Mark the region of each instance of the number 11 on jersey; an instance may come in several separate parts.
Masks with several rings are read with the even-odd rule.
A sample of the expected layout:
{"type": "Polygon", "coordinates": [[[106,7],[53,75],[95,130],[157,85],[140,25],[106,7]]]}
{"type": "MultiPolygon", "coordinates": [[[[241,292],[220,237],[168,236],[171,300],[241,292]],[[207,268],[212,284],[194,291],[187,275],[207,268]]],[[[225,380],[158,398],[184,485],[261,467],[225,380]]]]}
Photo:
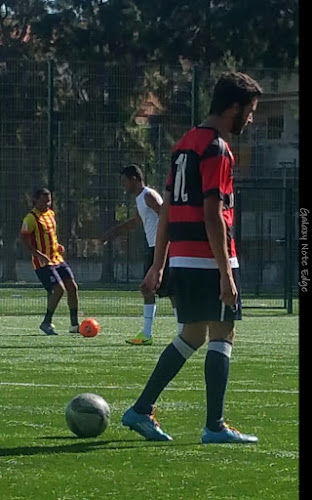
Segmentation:
{"type": "Polygon", "coordinates": [[[176,166],[177,164],[177,168],[174,186],[174,200],[176,203],[181,195],[182,202],[188,202],[188,195],[185,191],[186,185],[186,174],[187,158],[187,154],[181,152],[175,162],[176,166]]]}

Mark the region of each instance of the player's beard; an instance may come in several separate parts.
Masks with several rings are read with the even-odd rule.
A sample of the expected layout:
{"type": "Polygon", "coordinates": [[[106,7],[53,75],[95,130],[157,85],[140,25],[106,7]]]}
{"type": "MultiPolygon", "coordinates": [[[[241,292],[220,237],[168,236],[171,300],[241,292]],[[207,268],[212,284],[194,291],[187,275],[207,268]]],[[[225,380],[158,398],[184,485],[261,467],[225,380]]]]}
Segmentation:
{"type": "Polygon", "coordinates": [[[246,124],[244,119],[243,118],[243,110],[240,110],[238,114],[233,118],[231,133],[235,135],[241,135],[243,132],[246,124]]]}

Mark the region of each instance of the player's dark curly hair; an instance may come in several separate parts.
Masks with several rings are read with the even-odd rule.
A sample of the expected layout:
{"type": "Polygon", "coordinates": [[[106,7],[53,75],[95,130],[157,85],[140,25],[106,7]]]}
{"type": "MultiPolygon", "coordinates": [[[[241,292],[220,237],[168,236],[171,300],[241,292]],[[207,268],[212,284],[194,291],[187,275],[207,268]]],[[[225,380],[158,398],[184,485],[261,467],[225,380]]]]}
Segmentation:
{"type": "Polygon", "coordinates": [[[263,90],[259,84],[248,75],[240,72],[226,72],[221,75],[214,88],[210,110],[210,114],[220,115],[227,109],[231,107],[234,103],[238,103],[242,107],[250,104],[255,97],[259,97],[263,92],[263,90]]]}
{"type": "Polygon", "coordinates": [[[143,181],[144,180],[144,176],[142,171],[140,167],[134,163],[122,169],[121,174],[121,175],[126,177],[129,179],[133,178],[133,177],[139,180],[139,181],[143,181]]]}
{"type": "Polygon", "coordinates": [[[46,195],[51,194],[51,192],[48,188],[44,187],[40,187],[40,188],[35,189],[33,193],[33,200],[37,200],[39,199],[41,195],[46,195]]]}

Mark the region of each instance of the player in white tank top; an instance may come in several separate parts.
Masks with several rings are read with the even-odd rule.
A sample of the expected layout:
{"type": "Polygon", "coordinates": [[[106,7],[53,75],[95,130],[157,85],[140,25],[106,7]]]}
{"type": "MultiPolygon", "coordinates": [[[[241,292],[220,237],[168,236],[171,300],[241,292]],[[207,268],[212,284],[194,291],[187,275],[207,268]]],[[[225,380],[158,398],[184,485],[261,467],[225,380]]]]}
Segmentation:
{"type": "MultiPolygon", "coordinates": [[[[163,201],[161,195],[155,190],[145,185],[142,171],[137,165],[132,164],[122,170],[122,183],[124,188],[127,192],[136,196],[136,212],[134,216],[125,222],[106,231],[103,238],[104,244],[108,241],[113,239],[123,233],[136,228],[143,223],[143,226],[147,242],[150,249],[154,249],[156,241],[156,237],[158,225],[159,215],[163,201]]],[[[144,311],[144,322],[143,331],[139,333],[136,337],[126,340],[126,342],[136,345],[152,345],[152,326],[156,310],[155,295],[147,295],[143,294],[144,302],[143,313],[144,311]]],[[[169,297],[171,301],[175,317],[177,317],[175,303],[173,297],[169,297]]],[[[183,325],[178,323],[178,333],[181,333],[183,325]]]]}
{"type": "Polygon", "coordinates": [[[137,211],[142,221],[147,242],[149,247],[155,247],[156,241],[156,237],[159,217],[159,213],[158,206],[160,210],[160,208],[163,203],[163,200],[159,193],[150,187],[144,186],[141,192],[136,197],[136,201],[137,211]],[[151,207],[154,205],[154,208],[151,207]]]}

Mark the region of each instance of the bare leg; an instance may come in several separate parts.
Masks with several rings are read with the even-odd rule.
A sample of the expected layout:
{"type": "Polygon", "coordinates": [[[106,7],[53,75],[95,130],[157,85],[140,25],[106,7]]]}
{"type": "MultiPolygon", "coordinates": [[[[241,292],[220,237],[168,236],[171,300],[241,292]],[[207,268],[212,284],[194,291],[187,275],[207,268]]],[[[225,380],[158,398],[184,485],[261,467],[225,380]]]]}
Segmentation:
{"type": "Polygon", "coordinates": [[[47,311],[45,317],[43,321],[44,323],[51,324],[52,318],[53,315],[58,305],[58,304],[62,297],[65,289],[64,285],[61,281],[60,283],[56,284],[48,294],[47,307],[47,311]]]}
{"type": "Polygon", "coordinates": [[[177,310],[176,305],[176,301],[174,296],[170,296],[169,299],[170,299],[174,314],[175,318],[177,319],[178,325],[178,332],[177,330],[178,335],[181,335],[183,330],[183,323],[180,323],[178,320],[177,310]]]}
{"type": "Polygon", "coordinates": [[[77,283],[73,280],[64,280],[64,284],[67,292],[67,300],[70,313],[71,326],[76,326],[79,324],[78,319],[78,288],[77,283]]]}

